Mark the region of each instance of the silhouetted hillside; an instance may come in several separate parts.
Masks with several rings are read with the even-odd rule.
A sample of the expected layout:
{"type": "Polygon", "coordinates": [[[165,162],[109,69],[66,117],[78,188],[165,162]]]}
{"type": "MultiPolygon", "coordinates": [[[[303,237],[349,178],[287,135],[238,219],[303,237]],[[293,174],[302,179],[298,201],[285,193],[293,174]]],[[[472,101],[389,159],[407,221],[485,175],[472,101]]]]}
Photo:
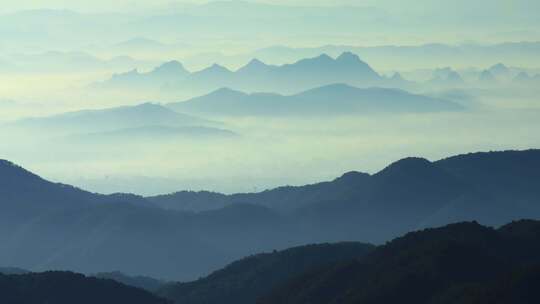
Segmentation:
{"type": "Polygon", "coordinates": [[[477,220],[482,223],[497,226],[509,221],[527,217],[540,218],[540,209],[537,204],[540,192],[536,186],[540,180],[540,172],[536,171],[540,157],[540,150],[479,153],[458,156],[434,162],[423,159],[410,158],[397,161],[378,173],[373,175],[351,172],[333,181],[298,187],[282,187],[257,193],[227,195],[199,193],[191,193],[189,197],[184,196],[168,195],[151,198],[154,203],[166,201],[167,208],[188,210],[195,202],[209,199],[198,210],[206,210],[236,203],[249,203],[263,205],[292,217],[303,229],[314,233],[308,241],[362,240],[379,243],[418,228],[438,226],[460,221],[477,220]]]}
{"type": "Polygon", "coordinates": [[[29,272],[27,270],[15,267],[0,267],[0,274],[10,275],[15,274],[25,274],[29,272]]]}
{"type": "MultiPolygon", "coordinates": [[[[524,221],[510,224],[498,230],[481,226],[476,223],[463,223],[450,225],[442,228],[432,229],[410,233],[378,248],[364,258],[332,266],[322,270],[315,270],[289,283],[258,303],[293,303],[297,304],[308,303],[312,304],[323,303],[412,303],[418,304],[429,303],[470,303],[458,301],[441,301],[450,293],[470,284],[490,284],[491,280],[540,261],[540,222],[532,221],[524,221]]],[[[520,280],[518,275],[511,285],[506,285],[500,290],[495,289],[497,285],[488,288],[485,293],[472,294],[490,303],[522,303],[517,300],[524,296],[530,299],[529,294],[539,295],[537,287],[525,294],[520,294],[519,289],[539,281],[535,280],[528,281],[520,280]],[[497,299],[502,302],[489,302],[489,296],[498,292],[508,298],[497,299]]],[[[539,276],[532,271],[531,277],[539,276]]]]}
{"type": "Polygon", "coordinates": [[[182,192],[147,199],[127,194],[105,195],[93,194],[73,187],[51,183],[7,162],[0,166],[0,238],[0,264],[17,266],[34,271],[65,269],[88,273],[118,270],[122,272],[172,280],[191,280],[209,273],[243,256],[265,251],[278,250],[309,243],[352,241],[383,243],[406,232],[426,227],[436,227],[456,222],[476,220],[483,224],[498,226],[510,221],[525,218],[540,219],[540,209],[538,205],[540,173],[536,170],[540,157],[540,150],[479,153],[462,155],[434,162],[419,158],[405,158],[372,175],[352,171],[332,181],[297,187],[282,187],[257,193],[243,193],[228,195],[204,192],[182,192]]]}
{"type": "Polygon", "coordinates": [[[191,211],[198,212],[223,208],[231,203],[229,198],[227,195],[215,192],[203,191],[196,192],[192,191],[181,191],[174,193],[154,196],[145,198],[149,201],[164,209],[183,211],[191,211]]]}
{"type": "Polygon", "coordinates": [[[192,282],[171,284],[159,290],[158,294],[171,299],[178,303],[204,303],[209,304],[216,303],[231,303],[244,304],[253,303],[260,297],[268,293],[273,289],[287,281],[297,277],[306,271],[323,267],[339,262],[362,257],[372,250],[374,246],[358,243],[341,243],[334,244],[311,245],[293,248],[278,252],[258,254],[241,259],[206,277],[192,282]]]}
{"type": "Polygon", "coordinates": [[[241,92],[228,89],[220,89],[207,95],[194,98],[187,101],[168,104],[169,108],[182,112],[201,114],[222,115],[319,115],[339,114],[344,115],[382,113],[432,112],[453,111],[463,110],[462,106],[451,101],[413,94],[397,89],[374,88],[362,89],[343,84],[334,84],[316,88],[298,94],[286,96],[277,94],[263,93],[246,94],[241,92]]]}
{"type": "Polygon", "coordinates": [[[17,209],[26,208],[26,212],[30,212],[40,210],[53,210],[58,208],[73,207],[77,206],[82,207],[92,204],[117,203],[128,203],[152,207],[143,197],[130,194],[120,194],[104,195],[88,192],[69,185],[50,182],[6,160],[0,160],[0,197],[3,203],[1,207],[5,213],[9,210],[15,212],[17,209]]]}
{"type": "Polygon", "coordinates": [[[133,287],[129,287],[111,280],[99,279],[68,272],[45,272],[43,273],[33,273],[17,275],[8,275],[0,274],[0,302],[8,304],[41,304],[45,303],[64,304],[80,303],[81,304],[93,304],[97,303],[108,304],[128,303],[133,304],[165,304],[169,302],[150,293],[133,287]]]}
{"type": "Polygon", "coordinates": [[[91,276],[102,279],[108,279],[116,281],[125,285],[134,287],[146,290],[151,292],[155,292],[167,282],[156,279],[148,277],[142,276],[130,276],[118,271],[113,272],[108,272],[98,273],[91,276]]]}
{"type": "Polygon", "coordinates": [[[539,303],[540,299],[540,292],[537,291],[540,284],[540,266],[536,265],[521,268],[492,279],[487,282],[466,285],[462,287],[457,287],[438,298],[434,303],[441,304],[512,304],[518,303],[525,304],[532,304],[539,303]]]}

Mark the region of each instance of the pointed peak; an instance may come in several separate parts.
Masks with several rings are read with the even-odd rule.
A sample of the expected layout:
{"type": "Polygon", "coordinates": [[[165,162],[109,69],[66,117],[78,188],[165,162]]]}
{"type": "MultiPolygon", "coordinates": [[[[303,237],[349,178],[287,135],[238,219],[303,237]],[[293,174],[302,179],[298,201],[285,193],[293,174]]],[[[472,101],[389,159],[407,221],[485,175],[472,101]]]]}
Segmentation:
{"type": "Polygon", "coordinates": [[[213,64],[206,70],[219,71],[229,72],[230,70],[223,66],[216,63],[213,64]]]}
{"type": "Polygon", "coordinates": [[[328,54],[324,53],[320,55],[314,58],[314,59],[323,60],[333,60],[332,57],[331,58],[328,54]]]}
{"type": "Polygon", "coordinates": [[[345,61],[349,62],[354,61],[361,61],[358,55],[355,54],[347,51],[348,52],[344,52],[335,59],[338,61],[345,61]]]}
{"type": "Polygon", "coordinates": [[[251,71],[259,69],[264,69],[270,66],[267,65],[255,57],[254,59],[250,60],[247,64],[239,69],[237,70],[240,71],[251,71]]]}
{"type": "Polygon", "coordinates": [[[151,102],[146,102],[139,104],[132,107],[132,108],[136,109],[140,109],[145,110],[162,109],[163,107],[159,104],[151,102]]]}
{"type": "Polygon", "coordinates": [[[225,67],[219,64],[215,63],[211,65],[210,68],[215,69],[226,69],[225,67]]]}
{"type": "Polygon", "coordinates": [[[246,93],[226,87],[222,87],[208,94],[208,96],[228,97],[235,97],[248,95],[246,93]]]}
{"type": "Polygon", "coordinates": [[[496,74],[502,75],[503,74],[508,74],[510,71],[510,69],[505,65],[501,63],[497,63],[489,68],[488,70],[493,73],[496,74]]]}
{"type": "Polygon", "coordinates": [[[498,63],[494,65],[489,68],[490,70],[493,69],[506,69],[504,70],[508,69],[508,67],[502,63],[498,63]]]}
{"type": "Polygon", "coordinates": [[[164,63],[154,69],[153,72],[162,73],[170,73],[179,72],[183,73],[187,71],[185,69],[184,67],[179,61],[175,60],[171,60],[164,63]]]}
{"type": "Polygon", "coordinates": [[[266,64],[260,60],[256,58],[254,58],[248,62],[247,66],[266,66],[266,64]]]}
{"type": "Polygon", "coordinates": [[[159,106],[158,104],[150,102],[144,102],[135,106],[138,107],[150,107],[159,106]]]}

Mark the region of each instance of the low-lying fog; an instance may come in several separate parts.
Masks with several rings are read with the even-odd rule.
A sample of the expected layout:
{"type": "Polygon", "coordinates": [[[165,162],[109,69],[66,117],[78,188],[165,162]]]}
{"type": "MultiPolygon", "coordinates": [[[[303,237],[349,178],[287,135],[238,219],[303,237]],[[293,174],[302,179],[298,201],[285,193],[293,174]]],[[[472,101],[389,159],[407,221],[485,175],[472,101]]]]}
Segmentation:
{"type": "MultiPolygon", "coordinates": [[[[464,94],[453,94],[454,100],[465,105],[468,109],[461,112],[425,114],[385,114],[317,117],[210,117],[223,123],[218,128],[234,132],[235,136],[215,137],[171,136],[157,137],[150,134],[133,137],[111,137],[107,140],[101,140],[68,127],[61,132],[44,127],[33,132],[4,126],[0,131],[0,158],[8,159],[46,178],[99,192],[131,192],[146,195],[170,192],[187,189],[201,189],[225,192],[255,191],[286,184],[298,185],[332,179],[348,171],[355,170],[374,173],[391,162],[407,156],[421,156],[433,160],[456,154],[477,151],[532,148],[540,146],[540,102],[537,88],[493,88],[489,89],[466,89],[464,94]]],[[[40,85],[37,75],[10,79],[9,85],[2,87],[1,95],[10,97],[0,101],[0,122],[9,124],[16,119],[88,108],[102,108],[128,104],[132,105],[147,101],[161,102],[160,97],[140,96],[117,98],[82,88],[87,77],[72,76],[69,83],[74,85],[73,90],[61,86],[67,82],[64,78],[49,77],[40,85]]],[[[425,90],[434,95],[443,95],[440,90],[425,90]]],[[[4,77],[0,81],[7,83],[8,79],[4,77]]]]}

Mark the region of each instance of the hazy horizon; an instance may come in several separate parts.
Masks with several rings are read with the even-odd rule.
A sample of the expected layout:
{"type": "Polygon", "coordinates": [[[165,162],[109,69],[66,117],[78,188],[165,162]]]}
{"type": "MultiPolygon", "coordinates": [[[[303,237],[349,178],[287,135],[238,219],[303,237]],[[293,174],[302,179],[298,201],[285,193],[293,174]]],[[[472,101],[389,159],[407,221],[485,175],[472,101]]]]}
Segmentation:
{"type": "MultiPolygon", "coordinates": [[[[483,1],[471,2],[418,1],[411,5],[398,1],[257,1],[87,1],[23,1],[4,1],[0,14],[0,83],[0,123],[10,125],[31,117],[44,117],[82,110],[133,106],[147,102],[164,105],[206,95],[223,86],[247,93],[260,92],[292,95],[338,82],[361,88],[374,87],[397,88],[424,98],[441,99],[461,105],[466,110],[458,113],[423,113],[417,108],[406,114],[390,114],[313,117],[298,115],[294,117],[224,116],[219,113],[186,113],[223,123],[217,128],[236,134],[235,139],[196,138],[180,129],[165,129],[188,138],[160,136],[158,140],[147,134],[156,131],[158,119],[149,121],[139,138],[132,134],[143,131],[127,119],[124,125],[111,125],[109,129],[63,124],[62,130],[41,126],[38,130],[12,129],[0,132],[3,145],[0,156],[57,181],[74,184],[91,191],[154,194],[193,189],[229,192],[254,191],[290,184],[298,185],[332,179],[352,169],[374,173],[390,162],[406,156],[421,156],[434,160],[459,153],[488,150],[538,148],[540,144],[533,134],[539,127],[535,120],[539,106],[535,76],[540,74],[540,23],[535,13],[540,7],[538,1],[483,1]],[[341,73],[339,69],[347,69],[348,62],[317,79],[309,69],[326,69],[327,62],[313,60],[313,67],[304,68],[298,61],[329,54],[333,59],[350,51],[371,68],[381,79],[353,79],[360,70],[341,73]],[[159,72],[158,66],[173,60],[180,62],[187,71],[175,65],[159,72]],[[108,137],[121,135],[120,146],[113,145],[108,137]],[[257,58],[269,66],[248,65],[257,58]],[[215,62],[234,73],[211,67],[215,62]],[[404,79],[390,80],[397,71],[404,79]],[[290,66],[299,68],[288,75],[290,66]],[[257,69],[266,69],[279,72],[261,72],[257,69]],[[462,79],[447,80],[448,75],[462,79]]],[[[218,134],[220,130],[204,130],[218,134]]]]}

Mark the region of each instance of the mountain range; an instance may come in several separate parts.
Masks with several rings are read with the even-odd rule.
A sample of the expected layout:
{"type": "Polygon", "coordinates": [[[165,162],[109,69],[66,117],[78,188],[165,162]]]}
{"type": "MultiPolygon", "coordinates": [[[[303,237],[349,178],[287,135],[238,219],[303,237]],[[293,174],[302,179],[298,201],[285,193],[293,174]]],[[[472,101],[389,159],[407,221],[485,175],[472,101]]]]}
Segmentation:
{"type": "Polygon", "coordinates": [[[287,96],[269,93],[258,93],[248,94],[226,88],[219,89],[209,94],[191,99],[186,101],[167,104],[167,107],[180,112],[213,115],[323,115],[335,114],[348,115],[382,113],[397,113],[459,111],[465,109],[460,105],[451,101],[413,94],[397,89],[373,88],[362,89],[343,84],[332,84],[292,95],[287,96]]]}
{"type": "Polygon", "coordinates": [[[349,242],[351,243],[321,244],[290,248],[282,251],[252,255],[236,261],[204,278],[192,282],[180,283],[170,283],[159,288],[156,293],[163,297],[171,299],[178,303],[235,303],[240,304],[255,303],[260,296],[268,293],[285,282],[300,277],[304,273],[316,269],[326,267],[341,262],[365,256],[373,250],[374,246],[367,244],[349,242]]]}
{"type": "Polygon", "coordinates": [[[520,42],[509,42],[490,44],[463,43],[457,44],[432,43],[417,45],[390,45],[368,46],[342,45],[329,45],[317,47],[297,48],[280,45],[263,48],[245,55],[246,59],[256,57],[264,61],[272,62],[287,61],[291,62],[302,58],[315,56],[324,53],[334,56],[346,52],[352,52],[357,54],[367,61],[385,69],[407,70],[421,68],[431,68],[440,66],[441,62],[453,66],[469,66],[474,65],[479,66],[490,65],[496,62],[504,62],[510,60],[513,66],[528,66],[533,61],[538,59],[538,53],[540,49],[540,41],[522,41],[520,42]]]}
{"type": "Polygon", "coordinates": [[[380,75],[353,53],[345,52],[334,59],[325,54],[312,58],[303,59],[291,64],[278,65],[268,65],[259,60],[254,59],[234,72],[220,65],[215,64],[202,70],[191,73],[185,70],[179,62],[174,61],[166,63],[147,73],[140,73],[135,70],[126,73],[114,75],[111,79],[95,84],[94,87],[109,88],[125,88],[152,87],[156,89],[178,91],[182,90],[202,94],[224,87],[228,87],[249,92],[258,91],[284,93],[296,93],[300,91],[335,83],[345,83],[351,85],[363,87],[393,85],[407,85],[406,80],[396,84],[396,79],[391,80],[380,75]],[[163,69],[169,73],[162,73],[163,69]]]}
{"type": "Polygon", "coordinates": [[[147,198],[127,194],[105,195],[90,193],[67,185],[51,183],[7,161],[0,163],[0,238],[0,264],[38,271],[55,269],[94,273],[118,270],[128,275],[136,274],[171,280],[190,280],[211,272],[240,257],[304,244],[343,241],[360,241],[380,244],[406,232],[425,227],[433,227],[466,220],[476,220],[484,224],[498,226],[515,219],[540,217],[538,204],[540,175],[536,169],[540,164],[540,150],[526,150],[460,155],[433,162],[420,158],[408,158],[397,161],[374,175],[352,171],[332,181],[298,187],[283,187],[262,192],[227,195],[205,192],[186,192],[147,198]]]}
{"type": "Polygon", "coordinates": [[[14,131],[23,131],[26,135],[37,133],[43,138],[43,131],[47,129],[47,136],[56,137],[62,141],[82,143],[91,143],[111,141],[156,140],[189,138],[194,139],[217,138],[226,138],[235,136],[237,134],[222,128],[222,123],[201,118],[177,112],[158,104],[144,103],[133,106],[125,106],[94,110],[84,110],[59,114],[50,116],[25,118],[9,123],[3,126],[14,131]]]}
{"type": "Polygon", "coordinates": [[[118,272],[99,274],[87,277],[71,272],[56,272],[33,273],[18,269],[0,268],[0,300],[4,303],[22,303],[37,304],[45,301],[57,303],[116,303],[120,302],[139,303],[211,304],[224,303],[369,303],[378,304],[387,303],[456,304],[470,303],[533,304],[540,300],[539,286],[540,282],[540,221],[520,220],[495,228],[483,226],[475,222],[464,222],[410,232],[383,245],[377,246],[355,242],[328,244],[316,244],[251,255],[235,261],[207,276],[191,282],[167,283],[145,277],[130,277],[118,272]]]}
{"type": "Polygon", "coordinates": [[[540,226],[538,221],[520,221],[511,223],[495,230],[472,222],[455,224],[440,228],[414,232],[408,234],[379,247],[366,256],[344,263],[333,265],[324,269],[317,269],[285,284],[270,295],[264,296],[256,303],[312,303],[403,303],[432,304],[495,303],[534,303],[540,299],[540,294],[537,290],[540,276],[538,254],[540,250],[539,242],[540,226]]]}
{"type": "Polygon", "coordinates": [[[433,229],[414,231],[377,247],[359,243],[344,243],[303,246],[282,251],[251,256],[238,260],[208,276],[192,282],[168,284],[157,290],[157,294],[172,300],[177,304],[252,303],[445,303],[534,303],[540,296],[536,288],[540,282],[539,253],[540,221],[520,220],[495,229],[483,226],[475,222],[464,222],[433,229]]]}
{"type": "Polygon", "coordinates": [[[515,78],[521,73],[527,73],[526,69],[508,67],[501,62],[482,70],[466,69],[467,80],[457,71],[449,67],[430,69],[432,76],[426,81],[419,79],[412,81],[406,79],[397,71],[390,76],[381,75],[355,54],[348,52],[343,52],[335,59],[324,53],[315,57],[302,59],[290,64],[276,65],[269,65],[257,59],[251,59],[248,63],[234,71],[216,63],[199,71],[189,73],[179,61],[169,61],[148,72],[140,72],[136,69],[128,72],[113,75],[110,79],[92,84],[93,88],[120,90],[156,90],[170,98],[175,95],[191,97],[226,88],[231,90],[251,93],[260,99],[274,97],[278,95],[297,96],[308,90],[340,84],[366,89],[375,87],[402,89],[412,91],[426,91],[426,89],[440,89],[474,87],[476,86],[513,85],[519,80],[522,85],[534,85],[535,76],[515,78]],[[261,94],[257,92],[270,92],[273,94],[261,94]],[[530,81],[524,81],[526,77],[530,81]]]}

